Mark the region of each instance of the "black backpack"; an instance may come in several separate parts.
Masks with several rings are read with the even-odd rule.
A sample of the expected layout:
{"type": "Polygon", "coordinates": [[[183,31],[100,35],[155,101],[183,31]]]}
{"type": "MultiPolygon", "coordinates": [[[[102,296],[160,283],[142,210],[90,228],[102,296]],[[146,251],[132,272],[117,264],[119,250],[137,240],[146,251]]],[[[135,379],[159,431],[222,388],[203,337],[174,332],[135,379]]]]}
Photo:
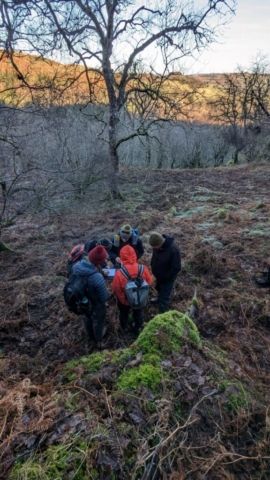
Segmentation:
{"type": "Polygon", "coordinates": [[[67,306],[70,311],[77,314],[81,314],[85,312],[90,310],[91,306],[91,302],[87,296],[87,280],[88,276],[82,276],[75,274],[71,274],[66,282],[63,292],[65,302],[67,306]]]}

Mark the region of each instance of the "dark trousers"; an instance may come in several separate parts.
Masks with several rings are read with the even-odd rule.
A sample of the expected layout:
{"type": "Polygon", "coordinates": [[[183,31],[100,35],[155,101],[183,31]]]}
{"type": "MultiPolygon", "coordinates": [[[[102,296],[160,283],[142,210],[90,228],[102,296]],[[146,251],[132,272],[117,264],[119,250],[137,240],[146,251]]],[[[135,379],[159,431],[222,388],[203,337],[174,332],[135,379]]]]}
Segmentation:
{"type": "Polygon", "coordinates": [[[156,286],[155,287],[158,292],[159,312],[159,313],[163,313],[169,310],[171,293],[173,288],[174,282],[174,281],[167,283],[162,283],[157,280],[156,282],[156,286]]]}
{"type": "Polygon", "coordinates": [[[82,318],[84,325],[85,330],[89,339],[94,338],[97,342],[101,340],[103,330],[105,326],[106,307],[105,304],[97,304],[92,306],[91,310],[89,312],[85,312],[82,318]]]}
{"type": "MultiPolygon", "coordinates": [[[[129,313],[131,309],[130,305],[126,305],[122,304],[117,298],[117,303],[119,311],[119,317],[121,328],[123,329],[127,326],[129,313]]],[[[139,329],[143,322],[143,314],[142,309],[132,309],[132,312],[135,325],[135,329],[139,329]]]]}

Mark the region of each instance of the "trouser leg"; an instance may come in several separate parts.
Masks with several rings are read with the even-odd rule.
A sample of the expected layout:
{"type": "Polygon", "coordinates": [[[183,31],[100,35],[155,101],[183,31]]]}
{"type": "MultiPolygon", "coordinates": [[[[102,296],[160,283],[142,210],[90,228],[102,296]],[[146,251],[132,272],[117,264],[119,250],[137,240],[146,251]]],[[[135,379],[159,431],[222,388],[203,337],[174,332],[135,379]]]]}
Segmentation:
{"type": "Polygon", "coordinates": [[[92,322],[94,335],[96,342],[100,341],[103,335],[105,324],[106,309],[105,304],[98,304],[93,306],[91,313],[92,322]]]}
{"type": "Polygon", "coordinates": [[[134,309],[133,312],[133,317],[135,325],[135,329],[138,330],[141,326],[143,322],[143,310],[141,309],[134,309]]]}
{"type": "Polygon", "coordinates": [[[169,310],[170,300],[170,298],[174,282],[170,282],[165,284],[160,283],[159,286],[159,313],[163,313],[169,310]]]}
{"type": "Polygon", "coordinates": [[[119,318],[120,324],[122,329],[125,329],[127,325],[128,321],[128,317],[130,309],[130,307],[131,306],[122,304],[118,299],[117,302],[117,303],[119,311],[119,318]]]}
{"type": "Polygon", "coordinates": [[[87,336],[89,339],[93,338],[93,329],[92,322],[90,314],[83,314],[85,315],[81,315],[81,319],[82,319],[87,336]]]}

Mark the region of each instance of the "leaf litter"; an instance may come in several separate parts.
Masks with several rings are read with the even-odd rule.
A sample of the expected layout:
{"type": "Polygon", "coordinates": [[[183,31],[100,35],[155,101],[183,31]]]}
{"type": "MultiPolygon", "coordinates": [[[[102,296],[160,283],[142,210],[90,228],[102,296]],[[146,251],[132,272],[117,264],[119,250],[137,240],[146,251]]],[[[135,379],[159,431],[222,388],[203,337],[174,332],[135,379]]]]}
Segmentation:
{"type": "MultiPolygon", "coordinates": [[[[0,478],[24,478],[107,479],[199,480],[248,479],[267,480],[270,471],[269,450],[270,311],[269,290],[255,287],[251,275],[264,269],[269,252],[269,244],[262,235],[248,235],[268,222],[270,194],[267,163],[236,167],[175,171],[154,171],[147,175],[143,172],[124,167],[121,173],[121,189],[127,200],[111,205],[105,201],[94,214],[71,212],[68,217],[29,215],[3,231],[5,240],[15,251],[1,253],[0,316],[0,478]],[[127,220],[146,238],[154,230],[173,235],[181,250],[183,265],[172,295],[172,309],[186,313],[196,287],[198,291],[198,306],[194,320],[200,333],[202,344],[196,347],[187,337],[180,353],[172,351],[161,360],[163,376],[160,386],[154,391],[142,385],[133,392],[116,389],[117,379],[122,370],[140,368],[142,359],[141,352],[131,353],[137,340],[131,332],[125,336],[119,333],[117,304],[111,292],[107,314],[108,331],[100,347],[104,356],[92,371],[87,360],[98,351],[94,342],[87,342],[80,319],[66,310],[62,296],[67,255],[73,245],[89,238],[111,235],[127,220]],[[114,358],[114,352],[126,352],[128,348],[129,356],[119,363],[114,358]],[[132,197],[132,187],[135,183],[141,186],[141,195],[132,197]],[[216,249],[210,237],[221,243],[224,248],[216,249]],[[64,368],[74,361],[78,363],[70,368],[71,378],[64,368]],[[176,208],[177,216],[167,216],[172,206],[176,208]],[[235,212],[229,205],[241,205],[241,216],[239,206],[235,212]],[[246,183],[250,186],[247,198],[246,183]]],[[[145,311],[145,325],[157,314],[155,307],[149,304],[145,311]]],[[[144,263],[150,264],[151,250],[145,241],[144,263]]]]}

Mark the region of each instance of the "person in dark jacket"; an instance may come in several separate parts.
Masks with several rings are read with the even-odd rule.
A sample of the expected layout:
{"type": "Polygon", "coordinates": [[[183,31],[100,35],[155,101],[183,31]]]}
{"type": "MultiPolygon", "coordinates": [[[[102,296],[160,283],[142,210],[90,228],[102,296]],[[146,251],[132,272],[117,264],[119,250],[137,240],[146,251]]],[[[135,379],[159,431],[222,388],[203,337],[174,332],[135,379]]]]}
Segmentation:
{"type": "Polygon", "coordinates": [[[151,303],[159,304],[159,313],[163,313],[169,310],[170,298],[173,286],[178,273],[181,271],[181,258],[179,248],[174,242],[174,238],[160,233],[155,232],[150,235],[149,242],[150,245],[153,249],[151,261],[151,270],[156,279],[156,285],[155,287],[158,293],[158,296],[151,299],[151,303]]]}
{"type": "Polygon", "coordinates": [[[96,341],[99,342],[106,332],[105,322],[106,308],[106,303],[109,297],[109,293],[106,286],[104,277],[100,272],[100,267],[106,259],[108,254],[104,247],[100,245],[90,251],[87,258],[85,257],[77,262],[72,268],[72,273],[86,277],[87,277],[87,297],[90,301],[90,308],[86,310],[82,318],[88,338],[91,339],[93,333],[96,341]]]}
{"type": "Polygon", "coordinates": [[[137,260],[143,255],[144,251],[143,243],[141,238],[138,234],[134,232],[132,228],[129,224],[125,224],[125,225],[121,227],[119,233],[114,235],[112,239],[112,246],[110,252],[110,260],[116,267],[120,267],[121,263],[120,256],[120,250],[126,245],[131,246],[134,250],[136,254],[136,258],[137,260]]]}
{"type": "Polygon", "coordinates": [[[112,243],[110,239],[104,237],[97,240],[95,239],[87,241],[85,244],[84,250],[87,254],[88,253],[94,248],[99,245],[103,246],[108,253],[108,256],[112,246],[112,243]]]}

